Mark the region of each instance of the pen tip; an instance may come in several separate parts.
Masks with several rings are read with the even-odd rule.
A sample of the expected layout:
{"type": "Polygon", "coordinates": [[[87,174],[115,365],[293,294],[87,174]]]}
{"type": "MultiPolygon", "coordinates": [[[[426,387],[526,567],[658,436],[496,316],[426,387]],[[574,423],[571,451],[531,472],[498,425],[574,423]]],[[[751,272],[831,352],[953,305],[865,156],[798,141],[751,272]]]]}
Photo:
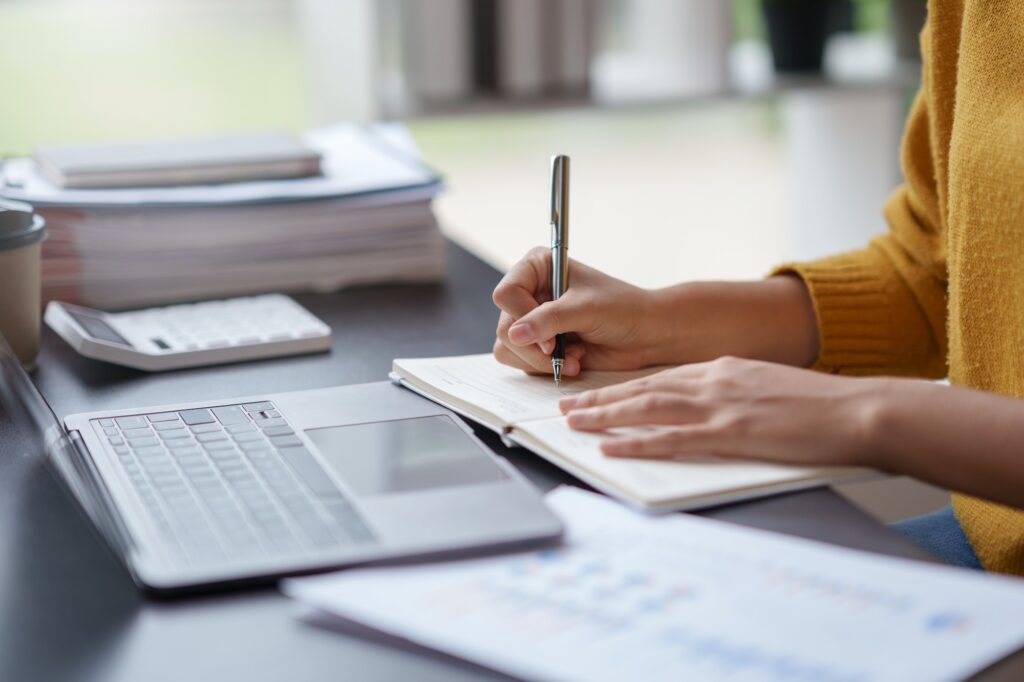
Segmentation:
{"type": "Polygon", "coordinates": [[[561,373],[561,367],[556,364],[553,368],[553,373],[554,383],[557,388],[560,385],[561,373]]]}

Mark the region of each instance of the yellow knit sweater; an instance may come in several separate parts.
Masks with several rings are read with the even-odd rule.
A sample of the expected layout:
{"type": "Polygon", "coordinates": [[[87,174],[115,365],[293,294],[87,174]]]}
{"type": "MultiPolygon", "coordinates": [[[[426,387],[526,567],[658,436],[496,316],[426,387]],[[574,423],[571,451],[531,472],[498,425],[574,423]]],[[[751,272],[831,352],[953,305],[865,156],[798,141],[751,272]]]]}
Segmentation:
{"type": "MultiPolygon", "coordinates": [[[[931,377],[949,376],[952,383],[1024,398],[1024,0],[928,0],[928,24],[921,36],[924,64],[921,89],[908,120],[901,152],[906,181],[883,209],[891,230],[861,251],[787,268],[800,274],[808,284],[819,320],[821,348],[817,369],[846,374],[886,374],[931,377]]],[[[954,493],[953,507],[982,564],[989,570],[1024,574],[1024,512],[954,493]]]]}

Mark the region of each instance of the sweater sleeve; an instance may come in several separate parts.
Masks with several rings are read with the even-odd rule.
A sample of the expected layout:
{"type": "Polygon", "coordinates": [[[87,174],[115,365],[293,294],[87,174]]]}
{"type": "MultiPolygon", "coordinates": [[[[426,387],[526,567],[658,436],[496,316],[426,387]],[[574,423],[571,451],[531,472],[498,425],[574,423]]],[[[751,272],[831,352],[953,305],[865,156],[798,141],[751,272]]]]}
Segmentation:
{"type": "Polygon", "coordinates": [[[926,84],[916,98],[907,123],[902,148],[902,162],[906,181],[887,201],[884,212],[890,231],[873,239],[866,248],[817,261],[782,265],[771,274],[797,274],[805,281],[812,299],[818,323],[820,350],[814,369],[834,373],[857,375],[881,374],[938,378],[946,375],[946,254],[932,148],[926,84]]]}

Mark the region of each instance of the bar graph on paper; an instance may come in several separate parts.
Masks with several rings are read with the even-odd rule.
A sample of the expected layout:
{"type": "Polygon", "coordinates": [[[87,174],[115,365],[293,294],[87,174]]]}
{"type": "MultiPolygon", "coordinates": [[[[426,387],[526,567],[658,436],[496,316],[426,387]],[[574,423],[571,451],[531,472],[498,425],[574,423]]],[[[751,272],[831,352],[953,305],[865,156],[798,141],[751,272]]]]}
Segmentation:
{"type": "Polygon", "coordinates": [[[1024,626],[1015,622],[1024,605],[1024,590],[1017,583],[916,563],[890,560],[689,517],[652,520],[638,516],[596,496],[576,491],[549,497],[549,503],[567,522],[571,531],[564,547],[502,557],[388,571],[362,571],[298,581],[287,591],[322,608],[523,678],[562,680],[728,680],[849,682],[960,679],[1024,641],[1024,626]]]}

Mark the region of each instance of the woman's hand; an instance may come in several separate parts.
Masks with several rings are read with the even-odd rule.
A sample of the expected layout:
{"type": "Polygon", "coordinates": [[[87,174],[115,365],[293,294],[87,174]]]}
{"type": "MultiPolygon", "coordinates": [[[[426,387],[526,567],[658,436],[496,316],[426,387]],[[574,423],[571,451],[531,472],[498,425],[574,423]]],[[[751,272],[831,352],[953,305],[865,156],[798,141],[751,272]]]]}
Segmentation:
{"type": "Polygon", "coordinates": [[[556,333],[568,334],[563,376],[574,377],[583,369],[634,369],[653,365],[704,362],[726,354],[801,366],[809,366],[817,356],[817,324],[807,289],[798,277],[782,276],[755,282],[695,282],[649,291],[628,284],[575,261],[570,265],[570,289],[557,302],[550,299],[550,250],[538,246],[512,268],[493,292],[494,303],[501,309],[493,352],[500,362],[533,373],[551,373],[550,355],[556,333]]]}
{"type": "Polygon", "coordinates": [[[551,301],[550,250],[538,246],[512,267],[493,292],[493,301],[501,309],[494,348],[495,357],[502,363],[533,373],[550,373],[554,336],[559,333],[569,333],[563,375],[569,377],[578,375],[582,367],[597,369],[635,369],[651,364],[650,354],[663,344],[662,316],[655,312],[656,303],[651,292],[628,284],[575,261],[570,264],[570,289],[557,301],[551,301]]]}
{"type": "Polygon", "coordinates": [[[711,362],[683,366],[625,383],[564,398],[560,405],[573,429],[599,431],[626,426],[659,425],[668,427],[629,435],[610,435],[600,443],[603,453],[614,457],[665,458],[695,454],[706,454],[812,465],[871,465],[877,444],[873,441],[880,389],[890,380],[838,377],[771,363],[723,357],[711,362]]]}

